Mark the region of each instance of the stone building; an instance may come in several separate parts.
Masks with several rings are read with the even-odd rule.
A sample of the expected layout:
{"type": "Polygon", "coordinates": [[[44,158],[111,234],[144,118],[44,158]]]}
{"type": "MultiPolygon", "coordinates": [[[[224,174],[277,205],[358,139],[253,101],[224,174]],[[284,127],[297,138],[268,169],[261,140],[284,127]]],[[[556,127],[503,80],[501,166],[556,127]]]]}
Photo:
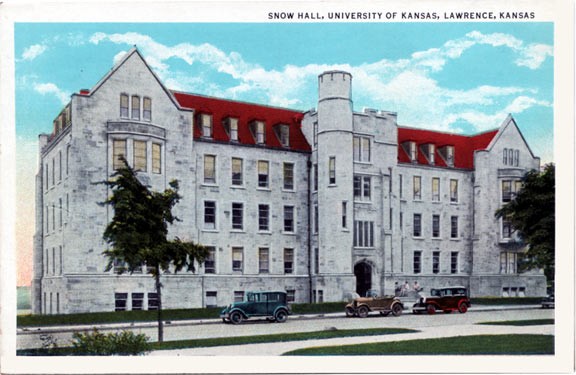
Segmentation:
{"type": "Polygon", "coordinates": [[[137,49],[132,49],[91,90],[80,90],[55,119],[52,133],[40,135],[39,169],[36,180],[36,230],[34,246],[33,312],[45,314],[147,309],[156,309],[157,301],[152,277],[145,270],[131,274],[119,274],[121,263],[106,273],[105,244],[101,235],[113,215],[112,208],[100,204],[111,194],[106,185],[97,183],[108,179],[119,165],[120,154],[139,172],[139,179],[156,190],[164,190],[172,179],[179,180],[182,199],[173,211],[181,220],[171,227],[169,234],[210,247],[210,258],[193,273],[164,274],[163,304],[164,308],[188,308],[225,305],[250,290],[285,290],[292,302],[342,301],[351,293],[374,290],[382,294],[393,294],[397,283],[418,281],[425,289],[455,284],[469,286],[472,296],[535,296],[544,294],[546,281],[541,272],[517,273],[518,253],[526,249],[509,224],[493,217],[496,209],[514,197],[525,171],[539,168],[539,159],[533,155],[512,117],[508,117],[498,129],[471,137],[399,126],[395,113],[369,109],[355,113],[352,103],[352,75],[338,71],[320,73],[318,84],[319,96],[317,109],[305,112],[171,91],[162,84],[137,49]]]}

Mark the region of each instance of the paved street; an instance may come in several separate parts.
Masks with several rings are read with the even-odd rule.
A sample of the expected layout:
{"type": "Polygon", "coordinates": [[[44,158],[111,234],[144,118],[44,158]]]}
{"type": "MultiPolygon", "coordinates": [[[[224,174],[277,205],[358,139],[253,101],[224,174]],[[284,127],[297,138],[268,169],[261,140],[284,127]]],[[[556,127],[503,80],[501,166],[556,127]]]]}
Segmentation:
{"type": "MultiPolygon", "coordinates": [[[[255,355],[279,355],[287,351],[302,347],[348,343],[384,341],[483,333],[529,333],[554,334],[554,326],[532,326],[522,327],[500,326],[480,326],[475,324],[479,322],[502,320],[545,319],[554,318],[554,310],[543,310],[536,307],[513,307],[477,306],[464,315],[460,313],[428,315],[413,315],[407,311],[400,317],[382,317],[377,314],[364,318],[346,318],[343,313],[331,314],[324,316],[293,316],[284,324],[271,323],[261,320],[250,320],[240,325],[223,324],[219,319],[200,321],[173,322],[165,326],[165,341],[174,340],[259,335],[294,332],[307,332],[323,330],[375,328],[410,328],[423,331],[419,333],[370,337],[344,338],[273,344],[264,344],[192,349],[154,352],[150,355],[255,355]]],[[[133,326],[119,325],[110,325],[98,327],[105,330],[130,329],[136,332],[148,335],[152,341],[156,340],[157,329],[155,323],[146,323],[133,326]]],[[[47,333],[53,336],[61,346],[70,342],[74,330],[89,329],[88,327],[67,327],[64,331],[60,328],[43,329],[41,333],[47,333]]],[[[38,336],[40,332],[35,329],[26,331],[18,330],[18,348],[38,347],[38,336]]]]}

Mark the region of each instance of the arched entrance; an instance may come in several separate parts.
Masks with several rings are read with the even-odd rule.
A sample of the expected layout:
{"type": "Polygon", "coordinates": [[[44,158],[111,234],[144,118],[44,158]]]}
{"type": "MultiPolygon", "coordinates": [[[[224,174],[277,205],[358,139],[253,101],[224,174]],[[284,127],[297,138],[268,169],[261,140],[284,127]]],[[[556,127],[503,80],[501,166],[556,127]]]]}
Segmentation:
{"type": "Polygon", "coordinates": [[[361,296],[365,296],[367,291],[372,288],[372,266],[365,262],[361,262],[356,264],[354,268],[354,272],[356,279],[356,292],[361,296]]]}

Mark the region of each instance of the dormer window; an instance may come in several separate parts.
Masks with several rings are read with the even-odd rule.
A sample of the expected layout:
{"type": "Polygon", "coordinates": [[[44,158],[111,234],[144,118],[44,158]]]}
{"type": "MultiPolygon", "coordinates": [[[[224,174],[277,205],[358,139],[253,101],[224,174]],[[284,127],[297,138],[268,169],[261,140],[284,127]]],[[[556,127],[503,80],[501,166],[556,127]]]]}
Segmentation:
{"type": "Polygon", "coordinates": [[[199,118],[200,126],[202,132],[202,136],[205,138],[212,138],[213,136],[212,119],[212,115],[208,114],[200,114],[199,118]]]}
{"type": "Polygon", "coordinates": [[[407,154],[408,154],[409,158],[412,163],[416,163],[418,158],[418,150],[417,145],[415,141],[407,141],[403,143],[403,147],[407,154]]]}
{"type": "Polygon", "coordinates": [[[428,161],[430,165],[434,165],[435,163],[435,151],[436,149],[434,144],[427,144],[423,146],[423,150],[428,161]]]}
{"type": "Polygon", "coordinates": [[[229,117],[224,120],[224,126],[229,136],[230,140],[231,141],[236,142],[239,140],[238,137],[238,119],[236,118],[229,117]]]}
{"type": "Polygon", "coordinates": [[[437,149],[444,160],[446,162],[447,166],[452,167],[454,166],[455,152],[454,146],[450,145],[447,145],[437,149]]]}
{"type": "Polygon", "coordinates": [[[277,135],[283,147],[289,147],[289,126],[284,124],[280,124],[275,127],[276,131],[277,131],[277,135]]]}
{"type": "Polygon", "coordinates": [[[265,126],[264,122],[260,121],[254,121],[251,125],[251,129],[253,133],[255,138],[256,144],[265,144],[266,140],[265,135],[265,126]]]}

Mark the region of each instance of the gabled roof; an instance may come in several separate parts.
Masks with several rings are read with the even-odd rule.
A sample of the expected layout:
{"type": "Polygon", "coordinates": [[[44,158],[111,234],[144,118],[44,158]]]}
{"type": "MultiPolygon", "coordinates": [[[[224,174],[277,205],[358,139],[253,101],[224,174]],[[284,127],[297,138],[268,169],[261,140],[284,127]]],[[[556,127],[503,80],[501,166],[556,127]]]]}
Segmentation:
{"type": "MultiPolygon", "coordinates": [[[[300,151],[310,151],[311,149],[301,130],[301,123],[303,116],[303,112],[281,108],[198,95],[179,92],[173,92],[174,97],[182,107],[192,109],[198,114],[212,114],[213,133],[212,140],[218,142],[230,142],[229,136],[223,125],[224,120],[228,118],[238,118],[238,143],[246,145],[257,145],[250,126],[253,121],[261,121],[265,123],[266,147],[300,151]],[[280,124],[289,125],[289,147],[283,147],[273,127],[280,124]]],[[[195,120],[194,133],[194,139],[202,139],[201,129],[195,120]]]]}
{"type": "Polygon", "coordinates": [[[435,155],[435,166],[447,167],[446,163],[439,153],[439,149],[445,146],[454,146],[454,168],[467,169],[474,169],[474,151],[486,149],[498,132],[498,129],[471,136],[468,136],[427,130],[398,126],[398,161],[402,163],[410,163],[410,156],[403,147],[403,143],[411,141],[415,142],[418,148],[418,157],[417,164],[430,165],[422,151],[421,146],[428,144],[433,144],[436,146],[435,155]]]}

